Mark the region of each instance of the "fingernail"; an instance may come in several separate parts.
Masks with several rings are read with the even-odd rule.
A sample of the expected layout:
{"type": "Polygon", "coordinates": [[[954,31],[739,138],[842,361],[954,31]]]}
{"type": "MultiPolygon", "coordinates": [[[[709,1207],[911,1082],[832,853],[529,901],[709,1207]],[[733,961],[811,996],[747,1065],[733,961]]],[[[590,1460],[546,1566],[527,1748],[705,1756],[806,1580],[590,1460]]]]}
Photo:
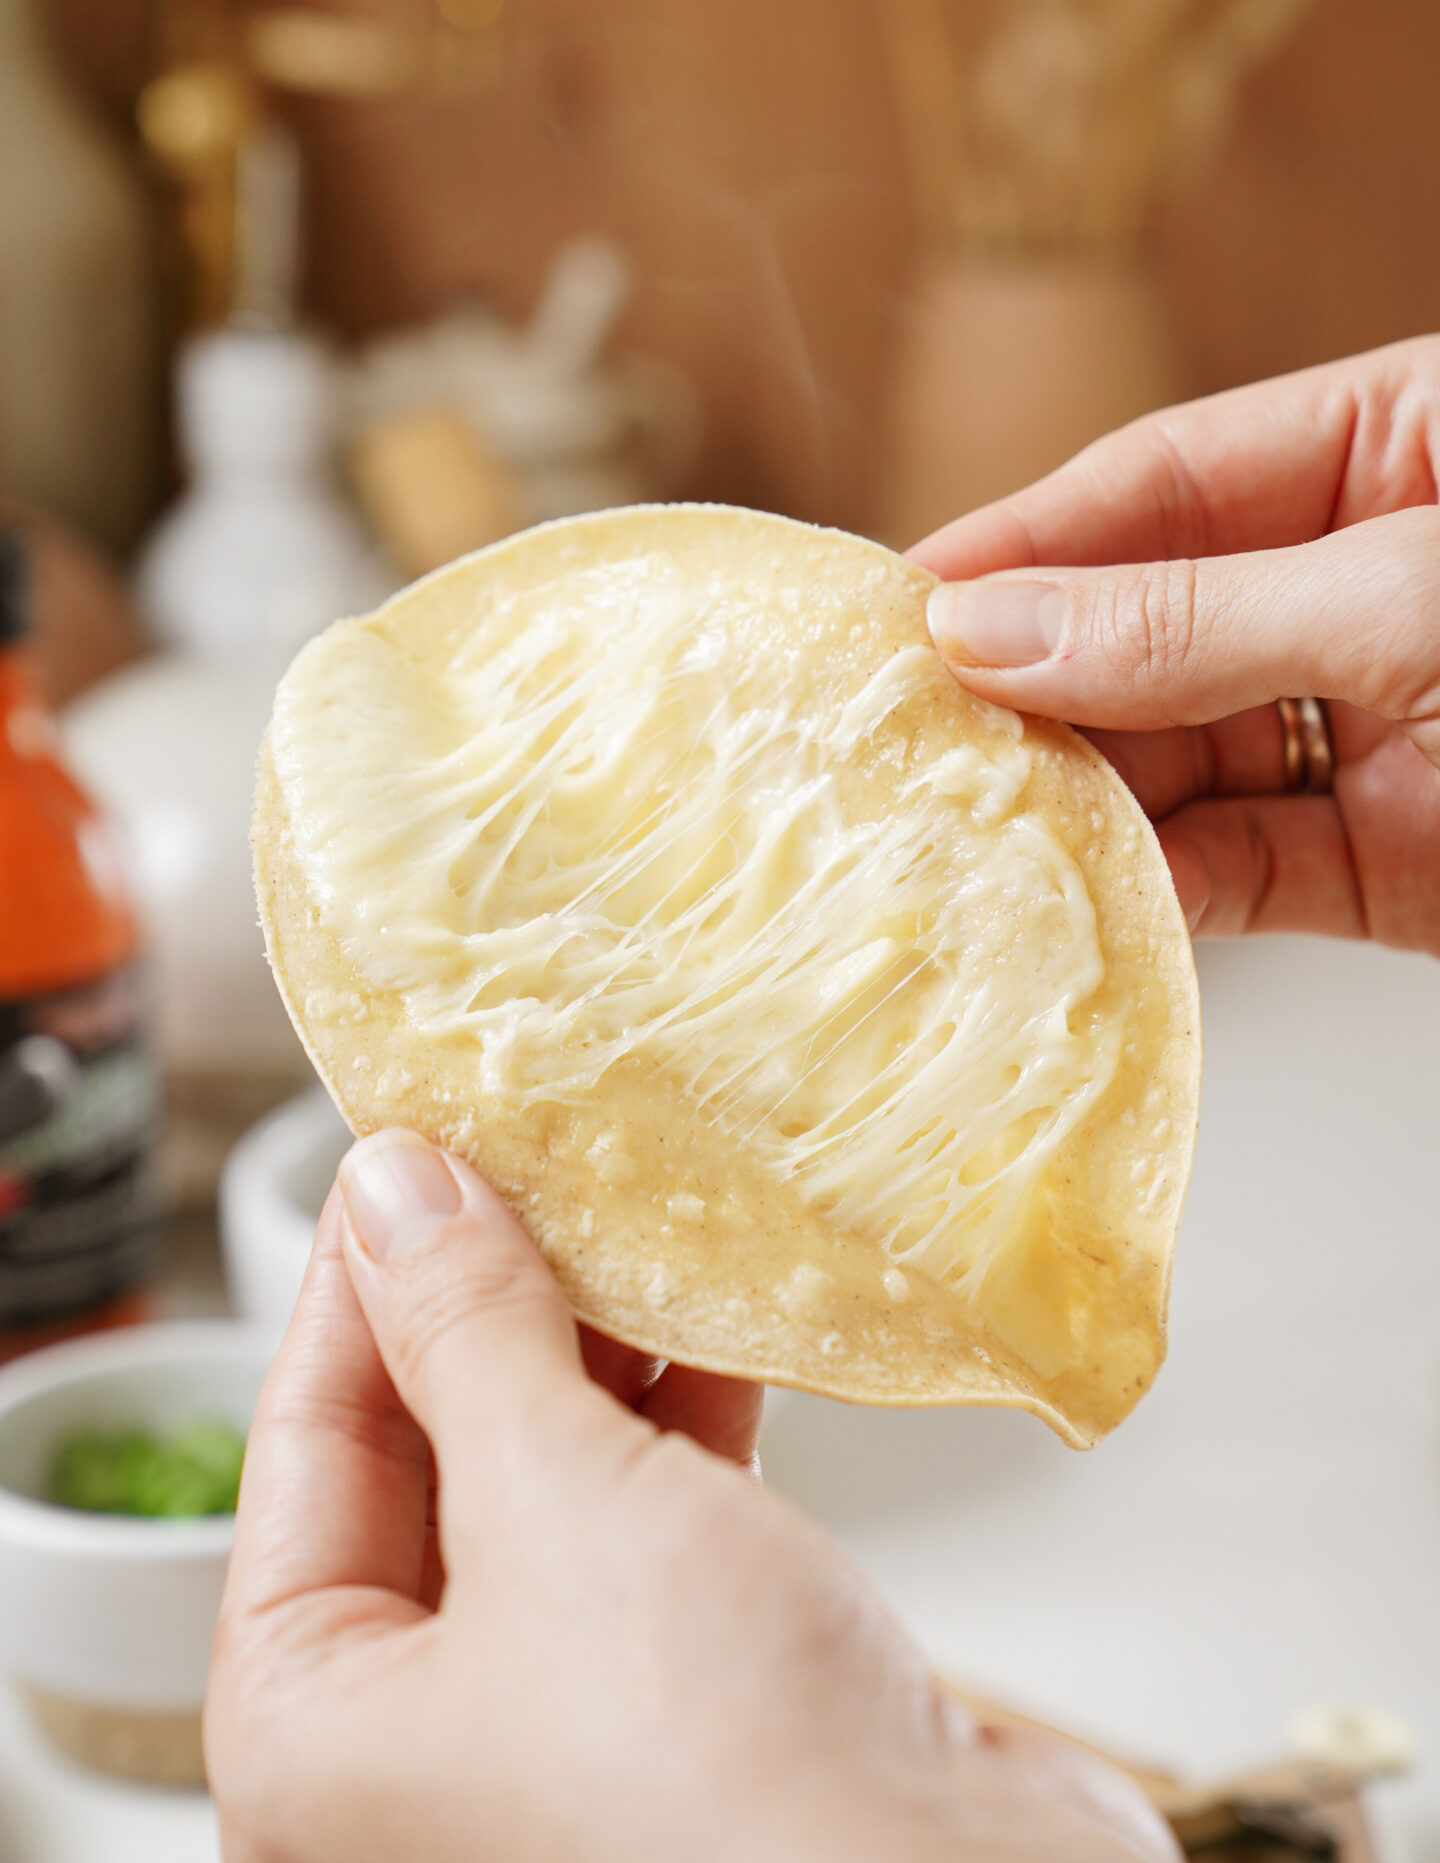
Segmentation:
{"type": "Polygon", "coordinates": [[[1059,639],[1065,611],[1065,593],[1052,584],[1019,580],[983,580],[974,582],[941,584],[930,592],[926,616],[934,644],[945,658],[998,667],[1024,667],[1042,660],[1052,652],[1059,639]]]}
{"type": "Polygon", "coordinates": [[[397,1128],[363,1139],[349,1151],[339,1166],[338,1178],[350,1221],[362,1248],[377,1261],[401,1253],[422,1239],[436,1220],[453,1215],[461,1208],[461,1189],[439,1151],[417,1135],[397,1128]]]}

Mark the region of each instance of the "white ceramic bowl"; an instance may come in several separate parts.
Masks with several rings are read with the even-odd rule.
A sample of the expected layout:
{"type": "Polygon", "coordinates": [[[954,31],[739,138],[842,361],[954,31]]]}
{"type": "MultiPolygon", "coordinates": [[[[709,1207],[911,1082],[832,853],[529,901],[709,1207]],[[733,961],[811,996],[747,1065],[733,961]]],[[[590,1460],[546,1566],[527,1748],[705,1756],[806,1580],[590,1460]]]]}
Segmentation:
{"type": "Polygon", "coordinates": [[[89,1336],[31,1353],[0,1368],[0,1672],[69,1703],[156,1713],[196,1711],[203,1697],[209,1651],[233,1530],[232,1516],[184,1520],[119,1517],[63,1508],[43,1498],[55,1447],[68,1432],[86,1427],[168,1429],[205,1417],[245,1430],[279,1338],[276,1330],[221,1320],[140,1326],[89,1336]]]}
{"type": "Polygon", "coordinates": [[[285,1323],[293,1307],[309,1256],[317,1218],[351,1135],[322,1087],[290,1099],[251,1128],[231,1150],[221,1176],[219,1195],[220,1230],[227,1289],[232,1310],[244,1319],[285,1323]]]}

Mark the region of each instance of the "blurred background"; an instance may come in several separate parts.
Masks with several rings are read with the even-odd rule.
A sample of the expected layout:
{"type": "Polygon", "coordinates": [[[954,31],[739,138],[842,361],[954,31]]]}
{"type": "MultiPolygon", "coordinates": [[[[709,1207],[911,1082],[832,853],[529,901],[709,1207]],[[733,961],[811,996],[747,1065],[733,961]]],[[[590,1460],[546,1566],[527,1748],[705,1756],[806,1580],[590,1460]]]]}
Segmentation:
{"type": "MultiPolygon", "coordinates": [[[[893,399],[931,273],[958,260],[1143,269],[1153,300],[1155,378],[1132,388],[1201,393],[1415,333],[1440,319],[1440,257],[1428,223],[1440,168],[1433,104],[1440,20],[1425,0],[1092,0],[1092,4],[939,0],[668,1],[398,0],[300,10],[190,0],[30,0],[41,57],[143,222],[111,237],[147,242],[132,278],[112,256],[111,349],[79,358],[95,456],[114,460],[110,476],[15,432],[18,387],[37,367],[21,329],[7,335],[3,371],[8,479],[122,551],[133,549],[169,485],[160,370],[183,325],[227,310],[221,202],[186,256],[208,276],[181,283],[177,191],[196,209],[235,132],[222,99],[191,97],[196,123],[137,134],[136,104],[159,75],[217,59],[296,140],[303,174],[298,309],[318,327],[353,345],[480,301],[519,321],[531,315],[556,252],[574,236],[601,233],[619,244],[633,277],[615,340],[682,368],[701,399],[706,436],[681,489],[871,531],[891,517],[893,399]],[[109,375],[128,349],[129,397],[109,375]]],[[[6,154],[7,195],[62,184],[39,145],[6,154]]],[[[55,316],[81,341],[74,295],[87,286],[46,256],[55,316]]]]}
{"type": "MultiPolygon", "coordinates": [[[[192,59],[231,59],[300,146],[304,198],[299,308],[344,343],[366,341],[480,299],[516,320],[530,315],[558,248],[579,234],[614,238],[634,272],[616,340],[683,368],[702,400],[707,437],[682,490],[862,529],[878,528],[887,506],[887,406],[928,271],[955,258],[1144,265],[1153,289],[1168,392],[1203,393],[1424,330],[1440,321],[1440,257],[1429,220],[1440,172],[1433,94],[1440,63],[1440,18],[1426,0],[956,4],[938,0],[715,0],[400,0],[305,11],[146,0],[31,0],[55,79],[142,192],[147,251],[130,333],[145,428],[92,355],[92,443],[116,459],[112,485],[51,465],[10,431],[15,380],[34,370],[18,332],[5,341],[6,450],[15,492],[45,496],[116,549],[133,548],[167,488],[158,368],[179,327],[173,248],[166,293],[158,263],[175,208],[136,131],[136,100],[160,72],[192,59]]],[[[36,190],[44,156],[6,160],[6,193],[36,190]]],[[[224,310],[223,289],[209,283],[188,308],[212,317],[224,310]]],[[[57,275],[51,315],[78,316],[57,275]]]]}
{"type": "MultiPolygon", "coordinates": [[[[283,1318],[341,1133],[312,1082],[266,972],[250,894],[246,828],[255,753],[276,676],[306,636],[447,559],[543,517],[642,499],[722,499],[860,531],[901,547],[1147,409],[1440,327],[1440,10],[1427,0],[387,0],[383,0],[0,0],[0,522],[1,608],[61,726],[53,761],[80,785],[54,838],[5,839],[0,889],[0,1003],[32,1005],[0,1043],[0,1223],[38,1184],[34,1132],[122,1049],[127,1093],[90,1165],[84,1261],[50,1282],[0,1256],[0,1354],[103,1321],[216,1312],[283,1318]],[[108,1034],[56,1060],[53,1003],[105,984],[108,1034]],[[72,886],[63,936],[25,902],[52,867],[72,886]],[[118,1009],[117,977],[145,984],[118,1009]]],[[[1212,1033],[1212,1120],[1187,1233],[1214,1231],[1190,1365],[1229,1363],[1226,1300],[1258,1229],[1299,1231],[1292,1186],[1333,1113],[1336,1157],[1391,1157],[1379,1282],[1413,1296],[1374,1330],[1375,1363],[1409,1380],[1335,1463],[1293,1406],[1276,1425],[1275,1466],[1320,1457],[1215,1612],[1246,1627],[1229,1681],[1163,1683],[1099,1652],[1169,1648],[1177,1679],[1202,1655],[1158,1602],[1141,1637],[1118,1593],[1089,1620],[1069,1569],[1027,1577],[1084,1636],[1041,1640],[1018,1592],[982,1626],[944,1603],[946,1574],[1015,1593],[1015,1544],[1049,1543],[1060,1516],[1123,1535],[1218,1407],[1199,1370],[1170,1372],[1106,1485],[1090,1485],[1021,1418],[872,1419],[848,1431],[824,1405],[789,1403],[771,1429],[780,1481],[854,1547],[949,1666],[1134,1746],[1158,1712],[1172,1758],[1220,1767],[1260,1748],[1302,1697],[1359,1688],[1440,1729],[1440,1637],[1434,1445],[1440,1350],[1425,1131],[1395,1152],[1394,1132],[1434,1106],[1418,1031],[1440,1026],[1433,965],[1275,942],[1202,969],[1212,1033]],[[1270,1642],[1298,1518],[1322,1522],[1355,1472],[1387,1464],[1397,1414],[1409,1433],[1374,1517],[1405,1553],[1390,1580],[1358,1541],[1285,1634],[1270,1642]],[[1392,1666],[1324,1641],[1374,1583],[1396,1601],[1392,1666]],[[1287,1067],[1303,1052],[1323,1074],[1336,1039],[1354,1062],[1341,1102],[1287,1106],[1287,1067]],[[937,1504],[930,1484],[948,1466],[965,1501],[937,1504]],[[1210,1712],[1228,1684],[1253,1712],[1210,1712]]],[[[20,1722],[0,1721],[0,1858],[210,1856],[208,1813],[171,1807],[168,1825],[39,1758],[20,1722]]],[[[1341,1276],[1373,1200],[1362,1176],[1305,1211],[1311,1247],[1341,1276]]],[[[1154,1561],[1203,1544],[1229,1501],[1224,1475],[1176,1488],[1154,1561]]],[[[1434,1785],[1399,1800],[1393,1856],[1440,1859],[1434,1785]]],[[[1324,1303],[1293,1375],[1322,1397],[1340,1342],[1324,1303]]],[[[1275,1264],[1254,1305],[1283,1330],[1289,1296],[1275,1264]]],[[[1252,1466],[1243,1506],[1258,1520],[1278,1493],[1252,1466]]],[[[1233,1435],[1254,1442],[1259,1386],[1233,1435]]]]}

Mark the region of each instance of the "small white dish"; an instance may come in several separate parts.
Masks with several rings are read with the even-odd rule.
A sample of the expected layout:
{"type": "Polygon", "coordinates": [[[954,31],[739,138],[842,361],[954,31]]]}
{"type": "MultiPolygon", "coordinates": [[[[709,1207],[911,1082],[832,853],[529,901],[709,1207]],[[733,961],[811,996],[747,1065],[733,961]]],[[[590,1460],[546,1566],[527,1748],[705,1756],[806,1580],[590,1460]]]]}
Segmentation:
{"type": "Polygon", "coordinates": [[[232,1515],[182,1520],[105,1515],[59,1506],[45,1497],[56,1446],[78,1429],[138,1427],[162,1432],[204,1418],[245,1431],[278,1341],[277,1329],[221,1320],[140,1326],[87,1336],[25,1355],[0,1369],[0,1672],[23,1684],[47,1731],[80,1758],[109,1770],[172,1783],[199,1782],[199,1724],[209,1653],[233,1531],[232,1515]]]}
{"type": "Polygon", "coordinates": [[[317,1219],[341,1158],[353,1140],[324,1088],[316,1088],[287,1101],[252,1127],[233,1147],[222,1171],[219,1189],[220,1234],[227,1290],[232,1311],[244,1319],[286,1323],[295,1304],[311,1248],[317,1219]]]}

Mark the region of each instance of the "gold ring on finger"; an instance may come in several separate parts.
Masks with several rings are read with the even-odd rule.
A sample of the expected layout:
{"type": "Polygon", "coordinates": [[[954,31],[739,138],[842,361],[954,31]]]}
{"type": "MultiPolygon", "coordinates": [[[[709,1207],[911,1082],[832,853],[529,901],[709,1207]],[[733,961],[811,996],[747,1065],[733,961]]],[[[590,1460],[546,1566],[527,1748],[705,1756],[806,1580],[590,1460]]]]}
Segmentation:
{"type": "Polygon", "coordinates": [[[1283,788],[1288,793],[1322,795],[1332,793],[1335,763],[1333,740],[1327,708],[1323,699],[1307,698],[1280,698],[1277,702],[1283,737],[1283,788]]]}

